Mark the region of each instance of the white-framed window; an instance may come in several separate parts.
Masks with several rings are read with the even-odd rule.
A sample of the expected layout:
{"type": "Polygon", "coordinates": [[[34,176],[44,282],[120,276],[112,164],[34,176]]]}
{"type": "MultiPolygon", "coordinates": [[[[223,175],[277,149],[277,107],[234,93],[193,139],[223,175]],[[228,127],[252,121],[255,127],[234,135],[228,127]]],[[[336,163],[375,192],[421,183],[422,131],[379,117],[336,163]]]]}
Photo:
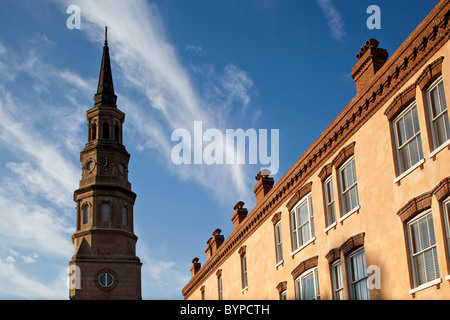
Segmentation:
{"type": "Polygon", "coordinates": [[[314,217],[312,203],[312,198],[311,194],[309,194],[300,200],[297,205],[292,209],[290,214],[291,222],[292,243],[294,252],[299,249],[310,241],[315,237],[314,226],[314,217]]]}
{"type": "Polygon", "coordinates": [[[278,221],[274,226],[275,239],[276,259],[277,264],[283,261],[282,239],[281,221],[278,221]]]}
{"type": "Polygon", "coordinates": [[[342,265],[340,260],[336,260],[331,266],[332,285],[333,289],[333,296],[334,300],[344,300],[344,290],[343,286],[342,269],[342,265]]]}
{"type": "Polygon", "coordinates": [[[347,263],[349,272],[350,295],[353,300],[370,300],[370,297],[367,282],[367,272],[364,249],[362,248],[349,255],[347,259],[347,263]]]}
{"type": "Polygon", "coordinates": [[[420,130],[417,111],[417,107],[415,102],[412,102],[393,122],[393,128],[395,140],[396,152],[397,156],[398,174],[401,175],[416,164],[423,159],[423,154],[420,130]]]}
{"type": "Polygon", "coordinates": [[[101,209],[102,221],[105,222],[111,222],[111,208],[110,204],[105,202],[104,204],[103,202],[101,209]]]}
{"type": "Polygon", "coordinates": [[[450,126],[448,112],[445,95],[442,77],[441,75],[428,89],[427,92],[427,101],[431,125],[431,129],[433,144],[433,149],[437,149],[438,147],[442,145],[450,139],[450,126]]]}
{"type": "Polygon", "coordinates": [[[297,300],[319,300],[320,298],[319,286],[318,275],[317,267],[308,270],[301,274],[295,281],[295,286],[296,296],[297,300]]]}
{"type": "Polygon", "coordinates": [[[355,161],[354,157],[352,157],[344,163],[339,170],[339,179],[341,200],[342,214],[340,215],[344,216],[351,211],[355,209],[359,206],[359,199],[358,192],[356,171],[355,166],[355,161]]]}
{"type": "Polygon", "coordinates": [[[324,185],[325,206],[326,208],[326,226],[328,227],[336,221],[335,212],[335,207],[333,189],[333,179],[331,175],[330,177],[325,180],[324,185]]]}
{"type": "Polygon", "coordinates": [[[280,292],[279,295],[279,299],[282,300],[287,300],[287,292],[288,291],[284,290],[280,292]]]}
{"type": "Polygon", "coordinates": [[[242,288],[243,290],[247,288],[248,287],[247,270],[246,253],[243,253],[240,258],[241,262],[241,272],[242,288]]]}
{"type": "Polygon", "coordinates": [[[434,229],[434,227],[431,210],[428,210],[411,220],[407,225],[407,229],[409,244],[409,250],[412,268],[413,284],[415,288],[439,278],[440,277],[434,229]]]}

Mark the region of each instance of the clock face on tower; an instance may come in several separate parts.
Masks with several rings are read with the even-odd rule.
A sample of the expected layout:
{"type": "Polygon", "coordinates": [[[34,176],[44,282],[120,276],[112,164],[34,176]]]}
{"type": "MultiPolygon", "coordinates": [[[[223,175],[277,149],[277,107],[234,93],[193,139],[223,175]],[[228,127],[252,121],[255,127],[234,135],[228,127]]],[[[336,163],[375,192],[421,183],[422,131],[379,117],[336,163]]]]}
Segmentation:
{"type": "Polygon", "coordinates": [[[106,171],[108,171],[114,164],[111,162],[112,161],[107,158],[109,157],[106,157],[101,161],[100,165],[101,163],[102,168],[106,171]]]}

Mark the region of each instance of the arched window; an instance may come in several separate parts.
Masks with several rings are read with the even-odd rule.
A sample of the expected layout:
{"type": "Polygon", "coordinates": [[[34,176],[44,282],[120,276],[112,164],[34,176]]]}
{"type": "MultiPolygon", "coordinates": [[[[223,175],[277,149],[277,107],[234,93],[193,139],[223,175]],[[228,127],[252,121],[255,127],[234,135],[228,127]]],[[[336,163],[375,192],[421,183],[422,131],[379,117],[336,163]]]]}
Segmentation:
{"type": "Polygon", "coordinates": [[[111,222],[111,207],[109,203],[103,203],[102,206],[101,211],[102,217],[102,221],[105,222],[111,222]]]}
{"type": "Polygon", "coordinates": [[[125,207],[122,207],[122,224],[126,226],[128,225],[128,212],[127,207],[123,206],[125,207]]]}
{"type": "Polygon", "coordinates": [[[107,122],[106,121],[103,125],[103,139],[108,139],[110,138],[109,129],[109,123],[107,122]]]}

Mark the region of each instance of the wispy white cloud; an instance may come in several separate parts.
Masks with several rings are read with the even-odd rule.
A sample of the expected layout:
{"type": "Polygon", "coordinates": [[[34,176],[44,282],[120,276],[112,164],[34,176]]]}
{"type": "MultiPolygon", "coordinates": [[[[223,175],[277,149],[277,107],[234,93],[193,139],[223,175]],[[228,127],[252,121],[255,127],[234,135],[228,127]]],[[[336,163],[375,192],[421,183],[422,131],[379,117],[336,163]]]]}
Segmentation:
{"type": "Polygon", "coordinates": [[[189,51],[193,52],[194,53],[198,53],[202,51],[202,47],[201,46],[197,46],[192,44],[189,44],[185,46],[186,50],[189,51]]]}
{"type": "Polygon", "coordinates": [[[316,0],[321,8],[329,26],[332,37],[337,40],[342,40],[346,35],[344,28],[344,23],[340,13],[336,8],[332,0],[316,0]]]}
{"type": "Polygon", "coordinates": [[[61,270],[50,283],[43,283],[31,277],[19,267],[17,262],[11,255],[3,259],[0,257],[0,283],[2,284],[0,287],[0,296],[28,299],[65,299],[64,297],[68,295],[68,290],[66,286],[66,281],[67,277],[64,270],[61,270]]]}

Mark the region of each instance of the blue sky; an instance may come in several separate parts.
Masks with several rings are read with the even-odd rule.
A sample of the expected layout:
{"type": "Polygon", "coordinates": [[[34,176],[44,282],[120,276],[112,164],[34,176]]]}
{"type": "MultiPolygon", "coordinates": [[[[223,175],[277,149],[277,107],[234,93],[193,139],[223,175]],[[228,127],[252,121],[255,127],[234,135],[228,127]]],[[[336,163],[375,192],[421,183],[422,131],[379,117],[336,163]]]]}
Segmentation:
{"type": "Polygon", "coordinates": [[[101,61],[104,27],[108,26],[108,35],[118,107],[125,112],[124,143],[130,155],[129,178],[134,192],[138,195],[135,206],[135,232],[138,237],[137,253],[142,261],[143,299],[182,299],[181,290],[190,278],[190,262],[195,256],[205,263],[204,247],[213,230],[219,227],[226,238],[232,231],[231,214],[237,201],[244,201],[250,212],[255,204],[253,189],[260,164],[228,165],[174,165],[169,154],[176,143],[170,140],[173,130],[180,128],[192,129],[194,121],[203,121],[205,128],[228,129],[279,129],[279,171],[273,177],[277,182],[355,95],[355,85],[349,71],[356,62],[355,54],[368,38],[375,38],[392,54],[439,1],[435,0],[357,0],[223,0],[99,1],[79,0],[1,0],[0,8],[0,299],[68,299],[66,271],[74,249],[70,239],[75,227],[75,205],[73,195],[81,177],[79,154],[87,140],[85,111],[92,107],[101,61]],[[381,30],[371,30],[366,27],[368,5],[378,5],[381,10],[381,30]],[[81,29],[68,29],[66,8],[76,4],[81,10],[81,29]]]}

